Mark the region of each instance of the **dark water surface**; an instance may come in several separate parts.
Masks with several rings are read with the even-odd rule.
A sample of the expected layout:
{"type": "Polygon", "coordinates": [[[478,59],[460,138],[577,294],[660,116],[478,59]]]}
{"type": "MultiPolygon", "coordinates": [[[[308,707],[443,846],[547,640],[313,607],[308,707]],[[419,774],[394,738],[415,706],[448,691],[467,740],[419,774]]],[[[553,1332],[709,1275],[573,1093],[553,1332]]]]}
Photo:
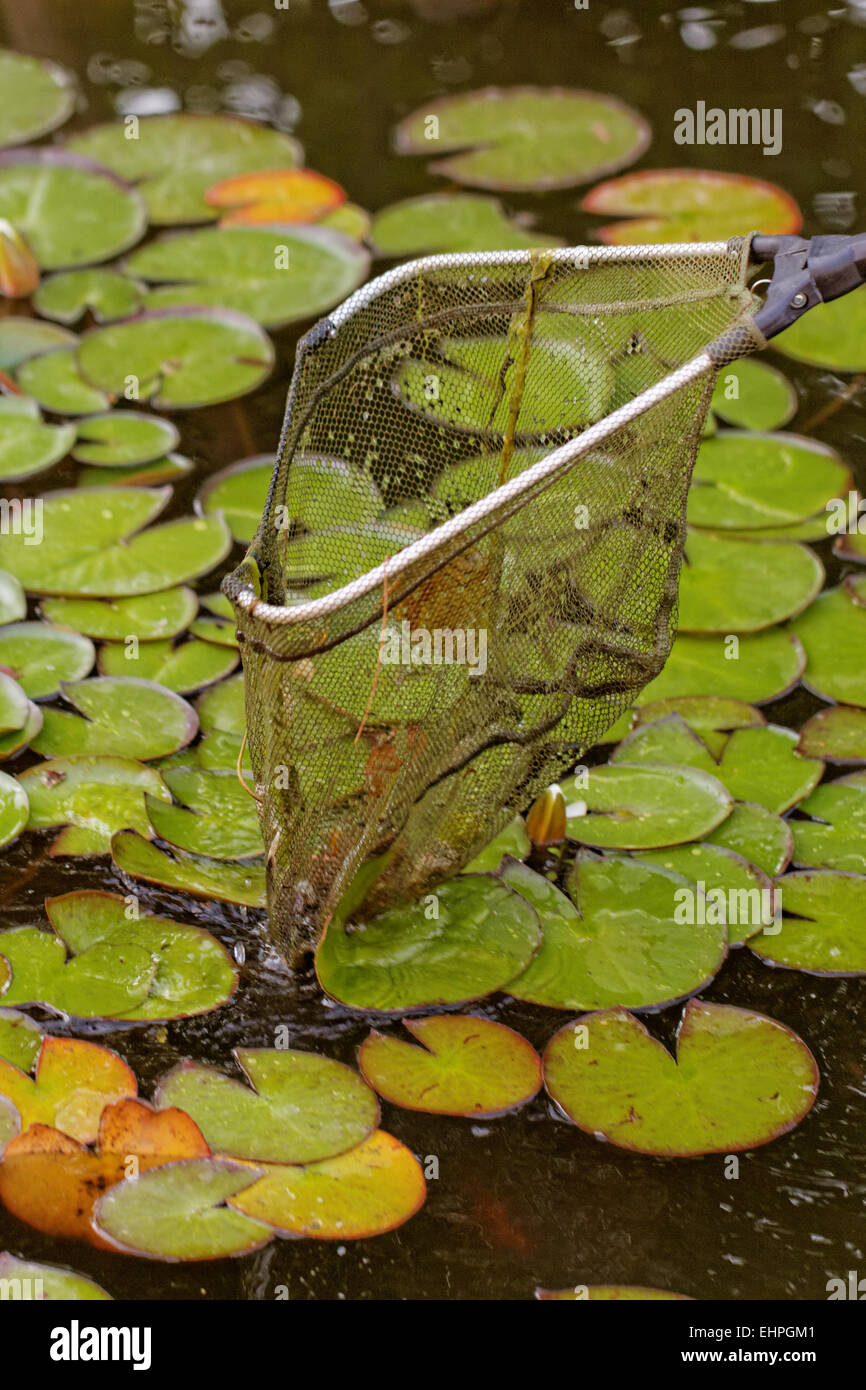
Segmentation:
{"type": "MultiPolygon", "coordinates": [[[[747,173],[782,183],[804,207],[807,232],[847,230],[866,223],[866,3],[825,7],[807,0],[754,0],[677,9],[651,0],[627,7],[593,0],[581,11],[568,0],[424,0],[365,3],[290,0],[287,11],[250,0],[2,0],[0,38],[14,48],[61,61],[79,75],[84,100],[72,127],[134,111],[228,110],[265,118],[299,135],[309,165],[341,181],[353,200],[371,209],[446,185],[419,161],[392,155],[388,137],[395,121],[434,94],[519,82],[556,83],[616,93],[640,108],[653,124],[653,142],[638,168],[688,165],[747,173]],[[784,145],[777,158],[752,148],[682,149],[673,140],[674,110],[702,100],[711,105],[783,108],[784,145]]],[[[349,1244],[280,1241],[245,1259],[180,1267],[103,1254],[33,1232],[0,1210],[0,1249],[89,1272],[117,1298],[273,1298],[283,1285],[291,1298],[529,1298],[537,1284],[634,1283],[677,1290],[697,1298],[823,1299],[827,1279],[865,1268],[864,981],[821,979],[765,967],[745,951],[729,960],[706,997],[762,1010],[797,1030],[814,1049],[822,1074],[821,1095],[810,1117],[793,1134],[741,1158],[738,1180],[726,1180],[724,1155],[666,1163],[602,1145],[556,1116],[542,1096],[517,1115],[477,1125],[384,1107],[383,1125],[440,1168],[423,1211],[392,1235],[349,1244]]],[[[244,943],[247,958],[235,1000],[215,1014],[150,1030],[47,1021],[47,1031],[97,1037],[129,1059],[147,1097],[162,1074],[183,1056],[228,1066],[233,1046],[274,1046],[277,1027],[288,1024],[292,1045],[352,1061],[371,1020],[324,1002],[310,971],[292,977],[267,944],[262,913],[192,900],[136,882],[143,909],[201,921],[229,947],[244,943]]],[[[187,510],[204,477],[239,458],[274,449],[296,333],[277,334],[280,362],[272,381],[253,398],[178,417],[182,451],[196,459],[195,475],[176,487],[175,510],[187,510]]],[[[45,859],[51,835],[26,837],[3,856],[0,925],[41,922],[44,896],[86,886],[128,891],[118,872],[104,863],[45,859]]],[[[580,189],[554,195],[506,197],[510,210],[537,215],[539,225],[578,244],[589,236],[594,222],[579,211],[580,189]]],[[[513,1025],[540,1048],[568,1016],[495,997],[476,1011],[513,1025]]],[[[863,395],[833,416],[819,436],[842,450],[865,489],[863,395]]],[[[795,429],[846,385],[831,374],[786,365],[802,397],[795,429]]],[[[819,702],[800,691],[766,713],[797,728],[819,702]]],[[[670,1042],[680,1009],[651,1018],[650,1029],[670,1042]]],[[[831,583],[840,568],[821,545],[831,583]]]]}

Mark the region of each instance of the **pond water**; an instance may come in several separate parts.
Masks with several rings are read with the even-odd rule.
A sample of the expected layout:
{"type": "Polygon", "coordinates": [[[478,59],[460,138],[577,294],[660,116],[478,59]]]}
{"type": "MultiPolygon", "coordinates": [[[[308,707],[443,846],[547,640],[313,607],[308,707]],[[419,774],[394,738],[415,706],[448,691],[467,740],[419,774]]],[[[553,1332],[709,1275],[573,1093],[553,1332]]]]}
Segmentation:
{"type": "MultiPolygon", "coordinates": [[[[293,0],[279,9],[251,0],[1,0],[2,42],[22,51],[59,60],[79,74],[85,101],[72,128],[129,112],[232,111],[272,120],[301,139],[308,164],[341,182],[352,200],[370,209],[437,187],[420,160],[401,158],[389,149],[393,124],[434,94],[522,82],[566,85],[619,94],[652,123],[653,142],[641,168],[684,164],[767,177],[787,188],[804,210],[808,232],[853,230],[866,198],[866,4],[821,6],[808,0],[756,0],[677,9],[654,0],[622,7],[596,0],[580,10],[566,0],[377,0],[293,0]],[[683,151],[674,141],[674,111],[697,104],[783,109],[783,149],[769,158],[752,146],[683,151]]],[[[821,1299],[829,1279],[866,1266],[863,1039],[866,1015],[862,982],[769,970],[744,951],[730,958],[705,997],[761,1010],[788,1024],[809,1041],[822,1071],[822,1088],[813,1115],[789,1136],[741,1156],[739,1178],[726,1180],[723,1155],[670,1164],[603,1145],[569,1125],[542,1096],[516,1115],[478,1124],[384,1108],[383,1125],[439,1167],[423,1212],[394,1234],[349,1244],[279,1241],[243,1259],[186,1266],[154,1265],[48,1239],[0,1211],[0,1246],[27,1258],[70,1265],[95,1278],[116,1297],[270,1299],[283,1287],[291,1299],[520,1299],[577,1282],[650,1285],[705,1299],[821,1299]]],[[[311,970],[291,975],[269,946],[261,912],[189,899],[141,884],[141,909],[205,923],[229,947],[245,947],[240,989],[216,1014],[146,1030],[75,1024],[75,1037],[96,1036],[130,1060],[144,1096],[170,1065],[186,1056],[224,1065],[233,1046],[273,1046],[278,1027],[287,1025],[293,1047],[321,1050],[352,1064],[371,1018],[325,1003],[311,970]]],[[[178,416],[182,451],[196,461],[195,473],[177,485],[173,508],[186,513],[204,477],[238,459],[275,448],[298,329],[277,333],[278,368],[264,389],[242,401],[178,416]]],[[[43,897],[81,887],[125,888],[109,861],[52,861],[45,856],[50,838],[29,834],[4,855],[0,896],[3,926],[40,921],[43,897]]],[[[509,211],[534,214],[544,228],[577,244],[587,239],[594,221],[579,210],[581,189],[543,195],[506,195],[509,211]]],[[[840,449],[865,490],[863,393],[844,404],[822,427],[821,438],[840,449]]],[[[496,996],[476,1011],[512,1025],[540,1048],[566,1017],[496,996]]],[[[845,384],[829,373],[785,363],[800,395],[800,422],[834,399],[845,384]]],[[[820,703],[801,690],[765,711],[771,719],[797,727],[820,703]]],[[[679,1008],[651,1017],[651,1031],[670,1042],[679,1008]]],[[[826,543],[819,546],[831,583],[841,571],[826,543]]],[[[48,1020],[46,1031],[64,1033],[62,1022],[48,1020]]]]}

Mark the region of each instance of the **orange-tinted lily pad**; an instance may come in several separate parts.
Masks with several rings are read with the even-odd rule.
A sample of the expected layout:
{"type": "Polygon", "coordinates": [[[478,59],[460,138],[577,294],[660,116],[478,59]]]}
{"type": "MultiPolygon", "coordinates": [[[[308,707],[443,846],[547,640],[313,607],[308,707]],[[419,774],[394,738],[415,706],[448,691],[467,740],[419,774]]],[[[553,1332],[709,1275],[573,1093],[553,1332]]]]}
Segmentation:
{"type": "Polygon", "coordinates": [[[395,1229],[413,1216],[425,1202],[426,1188],[421,1166],[407,1147],[391,1135],[378,1129],[359,1145],[340,1156],[304,1166],[273,1165],[256,1183],[229,1199],[229,1206],[257,1221],[269,1223],[280,1234],[324,1240],[341,1240],[365,1238],[395,1229]]]}
{"type": "Polygon", "coordinates": [[[797,233],[802,223],[802,214],[795,200],[778,185],[750,177],[714,171],[677,168],[641,171],[604,182],[593,189],[582,202],[583,211],[601,214],[613,214],[629,219],[598,227],[596,234],[606,244],[653,243],[712,240],[745,235],[759,227],[763,233],[797,233]]]}
{"type": "Polygon", "coordinates": [[[157,1111],[141,1100],[127,1099],[106,1106],[101,1115],[95,1152],[58,1130],[42,1123],[34,1124],[7,1145],[0,1168],[0,1197],[8,1210],[27,1224],[50,1235],[78,1237],[102,1248],[114,1248],[94,1230],[91,1220],[94,1203],[105,1191],[124,1179],[137,1177],[139,1173],[178,1160],[209,1156],[210,1150],[198,1127],[185,1113],[175,1108],[157,1111]]]}
{"type": "Polygon", "coordinates": [[[311,169],[278,169],[260,172],[244,173],[221,180],[208,189],[205,199],[209,206],[225,210],[220,217],[220,225],[280,224],[313,223],[341,205],[346,199],[346,191],[333,180],[311,169]]]}
{"type": "Polygon", "coordinates": [[[133,1072],[118,1054],[99,1045],[81,1040],[49,1036],[44,1039],[36,1063],[34,1078],[0,1057],[0,1093],[12,1103],[20,1115],[22,1131],[35,1124],[50,1125],[83,1144],[97,1139],[101,1114],[108,1103],[137,1096],[137,1083],[133,1072]]]}
{"type": "Polygon", "coordinates": [[[404,1020],[404,1027],[423,1045],[419,1047],[373,1030],[359,1051],[359,1066],[367,1082],[384,1098],[404,1108],[439,1114],[494,1117],[530,1101],[542,1085],[541,1060],[528,1042],[518,1034],[500,1023],[465,1015],[448,1015],[404,1020]]]}

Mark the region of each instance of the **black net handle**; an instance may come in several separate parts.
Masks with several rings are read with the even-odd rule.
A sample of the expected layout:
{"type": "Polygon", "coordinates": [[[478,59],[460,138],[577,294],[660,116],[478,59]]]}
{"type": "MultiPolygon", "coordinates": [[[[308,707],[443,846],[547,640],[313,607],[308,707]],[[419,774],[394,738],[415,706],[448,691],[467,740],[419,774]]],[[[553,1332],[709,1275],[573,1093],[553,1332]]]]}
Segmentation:
{"type": "Polygon", "coordinates": [[[816,304],[836,299],[863,285],[866,280],[866,234],[816,236],[810,240],[790,235],[770,236],[755,234],[751,240],[750,257],[753,263],[772,262],[773,270],[764,305],[755,316],[754,323],[767,340],[775,337],[816,304]]]}

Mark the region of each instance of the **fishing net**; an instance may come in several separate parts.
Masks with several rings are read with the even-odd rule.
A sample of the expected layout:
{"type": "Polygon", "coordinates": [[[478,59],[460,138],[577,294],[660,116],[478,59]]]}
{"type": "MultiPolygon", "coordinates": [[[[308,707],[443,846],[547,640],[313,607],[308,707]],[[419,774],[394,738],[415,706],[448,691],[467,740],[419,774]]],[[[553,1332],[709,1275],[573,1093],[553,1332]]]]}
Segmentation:
{"type": "Polygon", "coordinates": [[[442,256],[399,267],[362,289],[303,339],[298,350],[278,459],[261,525],[245,559],[224,586],[234,603],[245,673],[249,748],[266,844],[270,916],[277,943],[292,958],[314,941],[350,885],[362,914],[416,897],[465,865],[537,792],[575,764],[663,666],[675,631],[677,584],[684,539],[686,497],[698,441],[719,367],[762,344],[747,280],[749,241],[713,244],[442,256]]]}

